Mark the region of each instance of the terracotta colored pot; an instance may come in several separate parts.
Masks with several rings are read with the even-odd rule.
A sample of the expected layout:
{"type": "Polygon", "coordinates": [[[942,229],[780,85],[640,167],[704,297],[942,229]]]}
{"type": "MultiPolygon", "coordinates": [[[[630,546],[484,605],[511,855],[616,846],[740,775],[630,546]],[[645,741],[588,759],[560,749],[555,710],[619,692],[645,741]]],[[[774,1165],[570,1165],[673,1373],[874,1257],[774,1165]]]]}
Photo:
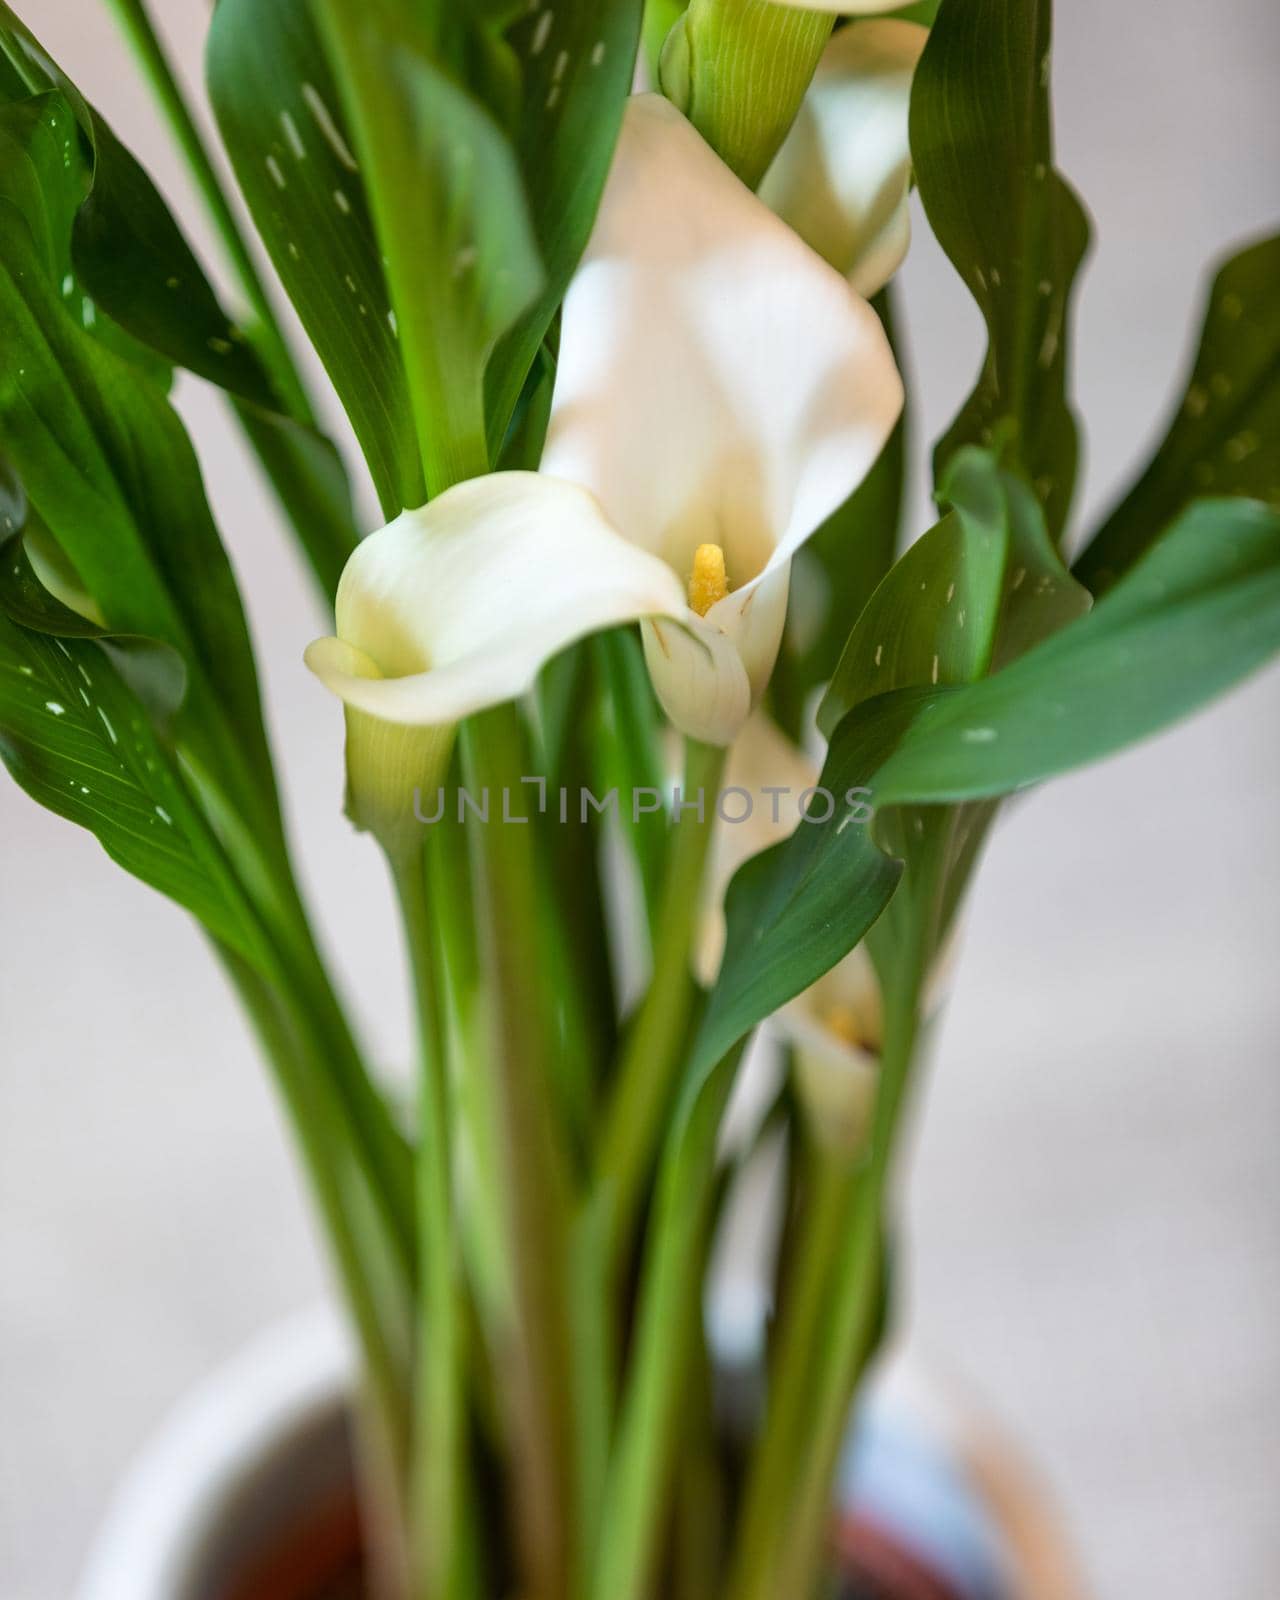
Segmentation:
{"type": "MultiPolygon", "coordinates": [[[[274,1328],[199,1389],[176,1411],[124,1482],[86,1568],[75,1600],[364,1600],[346,1404],[352,1367],[348,1343],[333,1314],[322,1310],[274,1328]]],[[[833,1560],[842,1575],[841,1600],[1082,1600],[1055,1528],[1008,1447],[935,1386],[901,1370],[877,1384],[856,1418],[842,1465],[833,1560]]]]}

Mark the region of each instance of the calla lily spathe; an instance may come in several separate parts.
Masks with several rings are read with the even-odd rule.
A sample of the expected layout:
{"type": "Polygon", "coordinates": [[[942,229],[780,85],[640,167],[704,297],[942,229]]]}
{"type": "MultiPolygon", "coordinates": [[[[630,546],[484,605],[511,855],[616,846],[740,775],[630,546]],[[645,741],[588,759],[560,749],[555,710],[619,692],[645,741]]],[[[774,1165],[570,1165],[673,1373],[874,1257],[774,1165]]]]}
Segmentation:
{"type": "Polygon", "coordinates": [[[728,170],[681,114],[659,95],[641,95],[631,100],[592,239],[565,301],[556,385],[542,471],[588,488],[627,542],[665,562],[691,601],[675,621],[650,616],[642,625],[646,657],[657,693],[673,723],[686,735],[727,746],[741,729],[772,672],[785,616],[791,558],[872,467],[902,408],[902,387],[886,337],[870,307],[728,170]]]}
{"type": "Polygon", "coordinates": [[[549,436],[540,473],[497,473],[458,485],[371,535],[351,556],[338,589],[335,636],[312,644],[306,662],[347,708],[349,812],[395,849],[411,825],[411,791],[438,783],[459,720],[527,692],[544,662],[577,639],[608,626],[640,619],[654,685],[673,723],[691,737],[726,746],[741,729],[772,671],[785,615],[791,557],[872,466],[902,407],[902,385],[880,322],[862,299],[730,173],[685,119],[658,95],[630,101],[593,237],[566,299],[549,436]]]}
{"type": "Polygon", "coordinates": [[[349,809],[355,821],[384,839],[412,828],[412,791],[441,781],[457,723],[466,716],[527,693],[545,661],[578,638],[641,615],[679,617],[686,606],[683,588],[667,566],[615,533],[590,495],[578,487],[534,473],[508,472],[464,482],[364,539],[348,561],[336,595],[336,636],[316,641],[306,651],[306,663],[347,708],[349,809]]]}
{"type": "Polygon", "coordinates": [[[795,123],[760,187],[761,198],[864,296],[874,295],[893,275],[906,255],[910,240],[909,195],[911,170],[908,134],[909,102],[914,71],[929,34],[925,27],[900,20],[881,18],[854,23],[836,32],[825,52],[795,123]]]}

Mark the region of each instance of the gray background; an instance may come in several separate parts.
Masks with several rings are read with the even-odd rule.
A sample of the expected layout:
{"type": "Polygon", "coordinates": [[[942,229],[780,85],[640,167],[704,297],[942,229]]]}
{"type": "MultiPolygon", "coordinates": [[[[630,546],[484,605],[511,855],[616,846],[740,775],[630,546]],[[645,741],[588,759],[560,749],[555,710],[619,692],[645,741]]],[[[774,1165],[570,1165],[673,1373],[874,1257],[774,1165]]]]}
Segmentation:
{"type": "MultiPolygon", "coordinates": [[[[1056,1493],[1098,1595],[1108,1600],[1257,1600],[1275,1587],[1274,1463],[1280,1428],[1275,1372],[1280,1296],[1276,1253],[1280,915],[1276,914],[1279,674],[1272,670],[1195,723],[1032,798],[1006,819],[981,880],[919,1133],[910,1187],[906,1299],[910,1343],[981,1396],[1022,1440],[1056,1493]]],[[[0,788],[3,902],[0,1025],[0,1597],[39,1600],[65,1594],[105,1498],[132,1454],[177,1396],[260,1326],[321,1294],[326,1278],[272,1095],[241,1021],[192,928],[163,902],[117,872],[88,836],[39,811],[6,782],[0,788]]],[[[1154,435],[1182,364],[1201,263],[1226,241],[1263,228],[1278,210],[1275,76],[1280,15],[1272,0],[1075,1],[1060,7],[1056,71],[1060,160],[1087,198],[1101,233],[1079,303],[1077,393],[1089,422],[1084,507],[1098,509],[1154,435]]],[[[302,645],[323,627],[297,563],[217,401],[193,382],[180,392],[248,599],[304,877],[366,1031],[391,1063],[406,1055],[407,1023],[388,899],[377,858],[339,819],[339,718],[299,663],[302,645]]],[[[18,3],[191,217],[190,196],[97,0],[18,3]]],[[[963,395],[979,358],[978,319],[922,229],[905,274],[915,372],[924,385],[924,437],[935,435],[963,395]]],[[[163,0],[166,26],[187,72],[197,74],[200,0],[163,0]]]]}

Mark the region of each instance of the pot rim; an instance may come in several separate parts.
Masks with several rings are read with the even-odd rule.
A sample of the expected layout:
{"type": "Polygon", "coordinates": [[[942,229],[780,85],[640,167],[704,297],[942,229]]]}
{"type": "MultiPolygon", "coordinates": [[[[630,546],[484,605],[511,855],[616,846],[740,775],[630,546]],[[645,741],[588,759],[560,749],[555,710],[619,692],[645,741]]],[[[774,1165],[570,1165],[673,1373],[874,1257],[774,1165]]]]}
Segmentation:
{"type": "MultiPolygon", "coordinates": [[[[277,1458],[281,1443],[326,1411],[347,1406],[359,1371],[353,1339],[336,1305],[322,1303],[270,1324],[201,1381],[171,1411],[125,1472],[82,1569],[74,1600],[179,1600],[197,1590],[207,1553],[243,1501],[244,1485],[277,1458]]],[[[963,1474],[1001,1544],[1015,1591],[1042,1600],[1082,1600],[1085,1590],[1058,1521],[1042,1490],[1040,1476],[970,1391],[913,1354],[895,1350],[880,1364],[872,1387],[880,1414],[913,1416],[963,1474]]]]}
{"type": "Polygon", "coordinates": [[[350,1392],[356,1369],[353,1341],[334,1307],[323,1303],[271,1324],[202,1380],[173,1409],[128,1468],[92,1545],[75,1593],[76,1600],[175,1600],[191,1583],[199,1555],[216,1533],[245,1478],[268,1460],[279,1441],[328,1406],[341,1404],[350,1392]]]}

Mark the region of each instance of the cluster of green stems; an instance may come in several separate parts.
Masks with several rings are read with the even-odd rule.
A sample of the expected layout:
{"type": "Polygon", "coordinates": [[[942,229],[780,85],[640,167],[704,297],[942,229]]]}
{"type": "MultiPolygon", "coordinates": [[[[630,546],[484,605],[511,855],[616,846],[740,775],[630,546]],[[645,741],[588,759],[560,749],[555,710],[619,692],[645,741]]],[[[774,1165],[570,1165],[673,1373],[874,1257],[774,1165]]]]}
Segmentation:
{"type": "MultiPolygon", "coordinates": [[[[919,992],[888,993],[882,1088],[871,1144],[855,1158],[826,1148],[792,1116],[791,1194],[761,1408],[745,1442],[728,1443],[713,1398],[715,1353],[708,1349],[702,1303],[716,1219],[731,1188],[717,1136],[741,1050],[715,1068],[715,1089],[677,1120],[702,994],[692,974],[724,752],[687,742],[683,790],[709,796],[702,818],[669,825],[643,864],[652,976],[632,1016],[619,1020],[608,962],[595,840],[568,858],[541,828],[443,820],[390,859],[417,1004],[420,1058],[415,1118],[400,1118],[363,1059],[318,951],[282,845],[241,874],[270,884],[272,977],[220,950],[275,1072],[359,1341],[364,1382],[359,1412],[373,1585],[399,1600],[488,1600],[512,1580],[525,1600],[637,1600],[659,1591],[681,1599],[782,1600],[818,1592],[834,1470],[855,1384],[876,1341],[883,1294],[882,1227],[889,1154],[916,1043],[919,992]]],[[[289,417],[310,425],[315,412],[249,248],[141,0],[112,0],[192,173],[251,317],[246,327],[289,417]]],[[[511,704],[471,718],[460,731],[457,773],[473,792],[517,791],[537,760],[525,711],[511,704]]],[[[280,475],[247,407],[231,402],[289,514],[300,463],[280,475]]],[[[292,515],[323,589],[332,593],[334,540],[292,515]]],[[[491,470],[483,455],[457,465],[459,479],[491,470]]]]}

